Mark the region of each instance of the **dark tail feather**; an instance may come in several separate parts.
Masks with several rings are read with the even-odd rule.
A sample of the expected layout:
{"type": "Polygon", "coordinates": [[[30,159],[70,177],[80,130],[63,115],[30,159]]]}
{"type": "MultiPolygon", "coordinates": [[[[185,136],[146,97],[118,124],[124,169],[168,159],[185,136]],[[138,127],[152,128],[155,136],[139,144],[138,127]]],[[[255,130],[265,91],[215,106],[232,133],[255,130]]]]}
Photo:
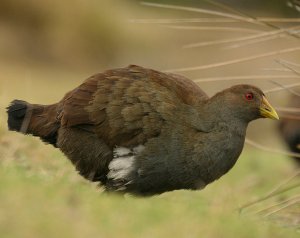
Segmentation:
{"type": "Polygon", "coordinates": [[[9,130],[16,131],[25,134],[31,134],[40,137],[44,142],[49,143],[56,146],[57,135],[57,131],[59,127],[59,123],[56,119],[56,104],[51,105],[47,105],[31,104],[21,100],[15,100],[7,107],[8,119],[8,126],[9,130]]]}
{"type": "Polygon", "coordinates": [[[26,114],[27,108],[28,107],[26,102],[21,100],[14,100],[14,102],[13,100],[8,108],[7,106],[8,120],[8,126],[9,130],[16,131],[21,131],[22,124],[26,114]]]}

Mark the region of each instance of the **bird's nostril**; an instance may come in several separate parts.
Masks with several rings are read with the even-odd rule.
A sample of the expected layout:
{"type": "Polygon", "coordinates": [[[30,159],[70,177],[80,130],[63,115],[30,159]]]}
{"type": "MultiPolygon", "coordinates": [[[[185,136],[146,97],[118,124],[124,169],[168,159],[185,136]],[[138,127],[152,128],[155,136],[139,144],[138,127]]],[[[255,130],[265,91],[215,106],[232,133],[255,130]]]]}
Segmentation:
{"type": "Polygon", "coordinates": [[[271,109],[267,107],[265,107],[265,110],[269,112],[271,112],[271,109]]]}

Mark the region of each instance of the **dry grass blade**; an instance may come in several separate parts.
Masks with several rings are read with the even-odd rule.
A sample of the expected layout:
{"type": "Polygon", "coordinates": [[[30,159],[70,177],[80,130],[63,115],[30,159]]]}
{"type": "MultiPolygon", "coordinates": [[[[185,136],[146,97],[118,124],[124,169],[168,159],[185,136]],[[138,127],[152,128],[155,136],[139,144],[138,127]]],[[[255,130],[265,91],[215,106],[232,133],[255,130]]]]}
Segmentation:
{"type": "Polygon", "coordinates": [[[250,29],[235,27],[221,27],[203,26],[191,26],[169,25],[165,25],[164,27],[172,29],[187,30],[194,30],[217,31],[224,31],[241,32],[253,33],[262,32],[259,30],[250,29]]]}
{"type": "Polygon", "coordinates": [[[296,200],[300,199],[300,196],[298,195],[291,197],[287,199],[271,205],[267,207],[260,209],[251,213],[255,214],[260,214],[265,212],[271,209],[279,206],[290,202],[296,200]]]}
{"type": "Polygon", "coordinates": [[[300,198],[298,199],[297,199],[293,201],[287,202],[289,203],[285,205],[266,214],[265,213],[264,217],[268,217],[286,208],[296,204],[300,203],[300,198]]]}
{"type": "MultiPolygon", "coordinates": [[[[277,26],[268,22],[258,22],[256,19],[256,17],[254,17],[241,11],[242,10],[237,10],[228,5],[221,3],[218,2],[213,0],[206,0],[206,1],[211,3],[212,4],[220,7],[228,11],[230,11],[236,14],[238,14],[244,17],[249,17],[254,20],[255,23],[258,24],[264,25],[264,26],[273,28],[274,29],[279,29],[281,28],[277,26]]],[[[285,31],[288,35],[298,39],[300,39],[300,38],[297,33],[288,31],[285,31]]]]}
{"type": "Polygon", "coordinates": [[[272,195],[273,194],[285,185],[287,184],[294,179],[300,175],[300,169],[297,170],[289,177],[283,181],[270,191],[266,196],[272,195]]]}
{"type": "Polygon", "coordinates": [[[265,68],[262,70],[269,71],[277,71],[286,72],[290,72],[290,70],[283,68],[265,68]]]}
{"type": "Polygon", "coordinates": [[[280,59],[282,60],[279,61],[286,63],[285,64],[297,67],[300,67],[300,64],[299,64],[285,60],[280,59]]]}
{"type": "Polygon", "coordinates": [[[284,89],[285,89],[292,94],[298,96],[300,96],[300,94],[294,90],[290,88],[288,88],[284,85],[280,83],[276,82],[272,80],[269,82],[273,82],[272,83],[281,87],[284,89]]]}
{"type": "Polygon", "coordinates": [[[238,21],[233,19],[223,18],[178,18],[170,19],[167,18],[163,19],[130,19],[129,21],[130,23],[147,24],[168,24],[187,23],[229,23],[240,22],[238,21]]]}
{"type": "Polygon", "coordinates": [[[225,81],[242,80],[243,80],[268,79],[296,79],[300,78],[294,75],[242,75],[238,76],[234,76],[218,77],[212,77],[206,78],[196,79],[192,80],[198,83],[207,82],[225,81]]]}
{"type": "Polygon", "coordinates": [[[286,61],[279,60],[275,60],[275,62],[276,62],[285,68],[293,72],[298,75],[300,75],[300,72],[295,69],[294,68],[290,66],[291,65],[285,62],[286,61]]]}
{"type": "Polygon", "coordinates": [[[221,44],[237,42],[239,41],[252,40],[262,37],[267,37],[280,34],[286,32],[300,28],[297,26],[298,27],[293,26],[295,27],[284,28],[286,29],[275,30],[267,32],[257,34],[249,36],[241,37],[230,39],[226,39],[211,41],[204,42],[200,42],[188,44],[183,46],[183,48],[191,48],[207,46],[217,45],[221,44]]]}
{"type": "Polygon", "coordinates": [[[247,144],[252,146],[258,149],[269,152],[278,154],[290,156],[300,158],[300,153],[296,153],[284,151],[271,148],[265,146],[257,143],[247,138],[246,137],[245,141],[247,144]]]}
{"type": "Polygon", "coordinates": [[[300,183],[297,183],[292,185],[285,188],[281,188],[286,185],[295,178],[299,176],[300,174],[300,170],[298,170],[288,178],[278,185],[273,189],[268,194],[263,197],[257,199],[246,204],[239,208],[239,210],[241,213],[244,209],[249,207],[266,200],[270,198],[283,193],[299,187],[300,185],[300,183]]]}
{"type": "Polygon", "coordinates": [[[276,107],[276,110],[280,112],[285,112],[296,113],[300,113],[300,108],[296,108],[284,107],[276,107]]]}
{"type": "Polygon", "coordinates": [[[246,42],[244,42],[236,44],[226,47],[226,49],[234,49],[249,45],[254,44],[261,43],[267,41],[276,39],[280,38],[287,37],[287,36],[283,34],[279,34],[274,36],[265,37],[261,39],[257,39],[246,42]]]}
{"type": "MultiPolygon", "coordinates": [[[[211,0],[204,0],[207,2],[215,6],[220,7],[220,8],[233,13],[244,17],[249,17],[239,11],[225,4],[221,3],[217,1],[211,0]]],[[[251,20],[252,19],[254,18],[250,16],[251,20]]]]}
{"type": "Polygon", "coordinates": [[[177,10],[185,11],[202,13],[210,15],[219,16],[233,19],[238,20],[244,22],[248,22],[256,24],[258,24],[256,21],[250,18],[244,17],[238,15],[225,13],[217,11],[210,10],[192,7],[187,7],[176,5],[162,4],[146,2],[141,2],[142,5],[153,7],[163,8],[177,10]]]}
{"type": "Polygon", "coordinates": [[[268,90],[264,90],[264,93],[271,93],[280,91],[289,89],[290,88],[296,87],[300,86],[300,83],[296,83],[292,84],[286,85],[284,87],[280,86],[281,87],[276,87],[268,90]]]}
{"type": "MultiPolygon", "coordinates": [[[[223,18],[206,18],[202,17],[204,18],[177,18],[171,19],[167,18],[163,19],[130,19],[129,21],[130,23],[145,24],[167,24],[188,23],[232,23],[241,22],[233,19],[223,18]]],[[[300,18],[256,18],[256,21],[261,22],[277,22],[294,23],[298,23],[300,22],[300,18]]]]}
{"type": "Polygon", "coordinates": [[[300,183],[296,183],[298,184],[295,184],[280,190],[264,197],[258,199],[254,201],[248,203],[239,208],[240,213],[243,212],[244,209],[266,200],[273,197],[286,192],[296,188],[299,188],[300,187],[300,183]]]}
{"type": "Polygon", "coordinates": [[[273,18],[261,17],[257,17],[256,20],[260,22],[268,22],[283,23],[298,23],[300,22],[300,18],[273,18]]]}
{"type": "Polygon", "coordinates": [[[294,47],[292,48],[291,48],[275,51],[264,53],[236,59],[223,62],[215,63],[206,65],[189,67],[180,68],[165,70],[165,72],[181,72],[192,71],[208,69],[213,68],[230,65],[243,62],[249,61],[261,58],[277,55],[285,53],[294,52],[300,50],[300,47],[294,47]]]}

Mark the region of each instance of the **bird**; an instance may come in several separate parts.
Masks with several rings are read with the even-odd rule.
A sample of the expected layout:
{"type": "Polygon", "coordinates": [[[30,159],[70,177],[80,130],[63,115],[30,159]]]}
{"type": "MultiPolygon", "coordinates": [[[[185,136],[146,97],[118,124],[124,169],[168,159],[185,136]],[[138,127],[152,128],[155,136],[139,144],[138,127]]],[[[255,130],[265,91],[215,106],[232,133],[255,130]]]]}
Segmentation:
{"type": "Polygon", "coordinates": [[[57,103],[49,105],[31,104],[21,100],[14,100],[7,108],[9,130],[32,135],[38,137],[43,141],[60,149],[73,164],[81,176],[102,186],[108,193],[130,194],[138,196],[150,196],[181,189],[194,190],[202,189],[225,174],[233,167],[242,151],[244,144],[247,126],[249,122],[259,118],[279,119],[278,115],[266,98],[261,89],[251,85],[236,85],[217,93],[211,98],[193,81],[183,76],[170,73],[165,73],[135,65],[129,65],[128,67],[113,69],[96,74],[85,80],[80,86],[69,92],[57,103]]]}
{"type": "Polygon", "coordinates": [[[300,12],[300,1],[298,0],[289,0],[285,3],[287,3],[287,7],[288,6],[295,9],[296,11],[300,12]]]}
{"type": "MultiPolygon", "coordinates": [[[[291,152],[300,154],[300,124],[299,122],[300,118],[300,114],[299,112],[300,108],[300,104],[299,95],[291,95],[289,99],[289,105],[293,108],[298,109],[298,112],[290,113],[286,114],[284,119],[280,120],[280,122],[278,128],[281,136],[289,148],[291,152]]],[[[294,160],[300,167],[300,157],[298,156],[293,156],[294,160]]]]}

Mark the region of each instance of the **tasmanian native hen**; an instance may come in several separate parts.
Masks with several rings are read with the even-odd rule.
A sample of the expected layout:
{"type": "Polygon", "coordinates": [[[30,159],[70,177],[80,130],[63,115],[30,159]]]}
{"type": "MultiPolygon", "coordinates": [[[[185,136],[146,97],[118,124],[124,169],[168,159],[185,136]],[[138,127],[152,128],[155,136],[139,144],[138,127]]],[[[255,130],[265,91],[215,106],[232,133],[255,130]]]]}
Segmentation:
{"type": "MultiPolygon", "coordinates": [[[[294,112],[285,113],[285,117],[283,118],[279,124],[279,130],[284,140],[292,152],[300,154],[300,97],[297,95],[292,95],[289,100],[289,106],[296,110],[294,110],[294,112]]],[[[295,161],[297,162],[300,167],[300,157],[294,156],[295,161]]]]}
{"type": "Polygon", "coordinates": [[[267,118],[278,119],[278,115],[268,102],[263,92],[256,87],[248,85],[237,85],[220,92],[210,98],[192,81],[182,76],[164,73],[132,65],[125,68],[109,70],[89,78],[78,87],[66,94],[60,102],[50,105],[31,104],[24,101],[14,100],[8,108],[8,129],[36,136],[58,148],[69,158],[82,176],[89,180],[101,183],[107,191],[116,191],[138,195],[152,195],[179,189],[201,189],[226,173],[234,166],[243,148],[247,126],[250,121],[260,118],[267,118]]]}

